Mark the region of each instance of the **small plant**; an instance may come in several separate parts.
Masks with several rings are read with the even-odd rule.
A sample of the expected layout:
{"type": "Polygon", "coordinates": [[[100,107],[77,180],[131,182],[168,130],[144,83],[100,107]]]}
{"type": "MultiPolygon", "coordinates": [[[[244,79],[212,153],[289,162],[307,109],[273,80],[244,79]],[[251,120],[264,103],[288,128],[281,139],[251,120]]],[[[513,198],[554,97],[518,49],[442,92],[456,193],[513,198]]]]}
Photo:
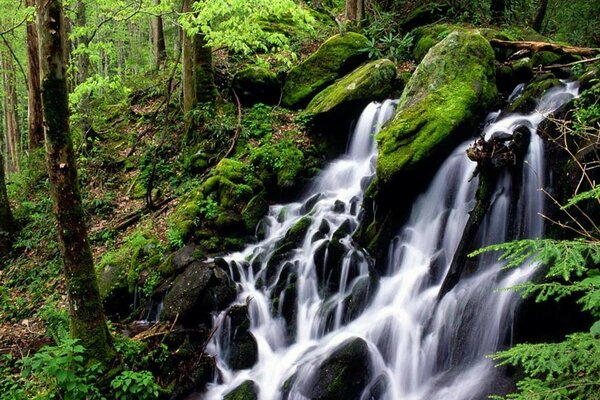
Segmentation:
{"type": "Polygon", "coordinates": [[[121,374],[114,378],[110,385],[114,392],[115,398],[118,400],[144,400],[157,398],[159,393],[159,386],[154,381],[153,375],[148,371],[142,371],[138,372],[132,371],[123,371],[121,374]]]}
{"type": "MultiPolygon", "coordinates": [[[[29,383],[28,388],[38,394],[58,393],[60,397],[66,400],[93,399],[101,399],[102,397],[94,383],[102,373],[100,364],[85,364],[83,355],[86,349],[75,339],[64,339],[56,346],[48,346],[43,348],[31,357],[23,360],[24,369],[22,376],[25,381],[29,383]]],[[[53,398],[53,396],[43,396],[40,398],[53,398]]]]}

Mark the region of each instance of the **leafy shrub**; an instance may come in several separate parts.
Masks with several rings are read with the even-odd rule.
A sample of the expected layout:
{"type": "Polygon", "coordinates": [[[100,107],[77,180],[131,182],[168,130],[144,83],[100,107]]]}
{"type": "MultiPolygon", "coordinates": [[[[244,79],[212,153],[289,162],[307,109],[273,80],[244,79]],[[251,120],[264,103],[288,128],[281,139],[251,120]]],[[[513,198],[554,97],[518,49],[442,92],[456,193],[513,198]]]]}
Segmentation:
{"type": "Polygon", "coordinates": [[[154,378],[150,372],[146,371],[137,372],[133,371],[123,371],[121,374],[114,378],[111,383],[111,387],[114,391],[115,397],[118,400],[144,400],[157,398],[159,393],[159,386],[154,382],[154,378]]]}

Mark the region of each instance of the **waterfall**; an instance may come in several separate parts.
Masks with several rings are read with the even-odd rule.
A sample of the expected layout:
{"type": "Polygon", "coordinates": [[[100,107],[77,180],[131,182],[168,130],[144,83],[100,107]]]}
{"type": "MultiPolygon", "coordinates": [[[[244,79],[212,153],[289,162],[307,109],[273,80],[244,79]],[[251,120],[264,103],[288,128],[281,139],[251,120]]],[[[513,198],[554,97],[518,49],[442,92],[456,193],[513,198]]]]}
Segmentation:
{"type": "MultiPolygon", "coordinates": [[[[260,400],[306,399],[310,375],[348,338],[361,338],[368,346],[370,368],[362,399],[416,400],[465,400],[482,398],[495,378],[493,363],[485,357],[507,342],[518,297],[512,293],[495,289],[511,286],[528,278],[532,268],[502,271],[496,254],[486,254],[477,258],[468,275],[440,300],[438,294],[457,248],[474,201],[477,179],[471,179],[475,166],[464,154],[470,142],[461,143],[444,162],[426,191],[414,202],[407,221],[390,244],[387,262],[377,285],[371,284],[376,278],[370,257],[352,244],[351,235],[358,225],[364,192],[375,172],[376,148],[372,137],[393,114],[396,102],[388,101],[368,105],[360,117],[345,156],[331,163],[321,174],[301,202],[272,206],[263,223],[264,239],[224,258],[238,284],[238,304],[248,304],[250,329],[258,347],[258,360],[251,368],[237,371],[230,368],[225,357],[231,345],[228,340],[231,323],[226,311],[214,318],[215,333],[206,351],[216,355],[220,378],[199,399],[218,400],[246,380],[255,381],[260,400]],[[290,247],[291,231],[300,231],[300,236],[290,247]],[[284,383],[288,386],[285,397],[281,390],[284,383]],[[352,309],[348,304],[360,304],[352,309]]],[[[536,134],[538,125],[552,112],[578,94],[576,83],[566,83],[561,87],[547,91],[532,114],[499,117],[499,113],[490,114],[482,135],[489,137],[498,131],[510,134],[523,125],[531,131],[531,140],[518,185],[512,173],[501,176],[489,210],[476,238],[477,247],[513,239],[542,237],[543,223],[539,214],[544,210],[544,197],[539,188],[544,187],[545,172],[542,141],[536,134]]]]}

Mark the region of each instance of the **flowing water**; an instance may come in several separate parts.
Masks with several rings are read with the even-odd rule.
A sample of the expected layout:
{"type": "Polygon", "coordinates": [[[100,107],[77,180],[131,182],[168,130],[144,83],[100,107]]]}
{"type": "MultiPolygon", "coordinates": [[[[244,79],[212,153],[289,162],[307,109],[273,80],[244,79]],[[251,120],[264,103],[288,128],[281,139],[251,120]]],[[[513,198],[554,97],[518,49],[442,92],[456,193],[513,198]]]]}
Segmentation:
{"type": "MultiPolygon", "coordinates": [[[[381,104],[371,103],[362,113],[345,156],[334,162],[322,172],[302,202],[272,206],[264,224],[265,235],[262,241],[225,258],[239,287],[238,303],[248,305],[252,333],[258,345],[258,361],[251,369],[233,371],[227,364],[229,318],[224,312],[215,318],[216,333],[207,350],[216,355],[221,377],[200,399],[218,400],[249,378],[256,383],[260,400],[277,400],[282,398],[281,386],[294,375],[287,399],[305,399],[311,375],[341,343],[350,338],[362,338],[368,345],[371,366],[368,379],[372,382],[363,392],[362,399],[418,400],[464,400],[481,398],[495,378],[493,363],[484,357],[509,341],[513,315],[519,299],[513,293],[495,290],[526,280],[533,268],[525,268],[502,272],[495,254],[486,254],[476,259],[470,273],[439,301],[438,294],[461,238],[474,201],[477,179],[471,179],[475,166],[464,154],[470,142],[460,144],[441,166],[426,192],[415,200],[407,222],[390,244],[388,257],[376,289],[371,289],[371,296],[365,295],[375,273],[369,257],[353,245],[350,236],[359,223],[363,192],[373,175],[376,153],[373,136],[394,113],[395,102],[387,101],[381,104]],[[281,257],[276,250],[290,229],[305,217],[306,235],[281,257]],[[341,237],[340,262],[329,263],[336,252],[327,243],[341,237]],[[361,293],[371,301],[351,310],[349,300],[361,293]],[[377,391],[369,390],[376,384],[381,388],[377,391]]],[[[544,186],[545,173],[542,141],[535,133],[539,124],[548,114],[577,95],[577,84],[565,83],[563,87],[551,90],[539,101],[536,111],[528,115],[512,114],[497,120],[499,113],[491,114],[483,133],[488,138],[497,131],[511,133],[524,125],[533,134],[520,178],[507,173],[501,177],[490,208],[476,238],[476,247],[517,238],[541,237],[544,223],[539,215],[544,209],[544,198],[539,189],[544,186]]]]}

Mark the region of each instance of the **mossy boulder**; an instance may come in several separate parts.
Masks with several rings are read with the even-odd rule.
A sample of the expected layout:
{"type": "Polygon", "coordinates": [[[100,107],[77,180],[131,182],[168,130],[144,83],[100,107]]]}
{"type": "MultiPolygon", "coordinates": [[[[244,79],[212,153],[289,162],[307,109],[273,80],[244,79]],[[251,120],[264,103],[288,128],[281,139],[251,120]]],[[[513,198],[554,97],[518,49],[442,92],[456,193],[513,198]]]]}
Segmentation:
{"type": "Polygon", "coordinates": [[[371,101],[381,99],[387,96],[392,90],[392,82],[396,75],[396,67],[392,61],[385,59],[373,61],[360,67],[328,87],[315,96],[306,109],[309,113],[313,114],[318,118],[319,114],[323,114],[333,112],[339,109],[345,109],[352,105],[359,104],[363,106],[371,101]]]}
{"type": "Polygon", "coordinates": [[[243,210],[241,215],[244,221],[247,230],[251,231],[256,228],[257,225],[261,220],[268,212],[269,206],[263,195],[257,195],[251,199],[243,210]]]}
{"type": "Polygon", "coordinates": [[[297,108],[305,106],[310,101],[312,97],[339,78],[359,65],[367,59],[368,54],[362,50],[368,47],[368,39],[362,35],[352,32],[336,35],[323,43],[318,50],[297,66],[291,69],[284,83],[282,102],[284,106],[291,108],[297,108]]]}
{"type": "Polygon", "coordinates": [[[495,100],[497,92],[495,82],[494,53],[488,42],[480,35],[476,33],[455,31],[431,49],[417,68],[407,85],[401,97],[395,117],[377,136],[379,155],[377,162],[377,180],[380,187],[388,187],[402,184],[402,179],[423,167],[448,144],[456,142],[454,136],[467,126],[474,125],[476,117],[495,100]]]}
{"type": "Polygon", "coordinates": [[[247,380],[230,392],[225,395],[223,399],[226,400],[257,400],[258,398],[257,390],[256,386],[254,382],[250,380],[247,380]]]}
{"type": "Polygon", "coordinates": [[[412,52],[413,56],[417,62],[420,62],[431,48],[448,36],[451,32],[458,31],[465,32],[469,29],[455,25],[443,24],[435,24],[433,25],[429,25],[418,27],[412,32],[414,39],[413,38],[414,46],[412,52]]]}
{"type": "Polygon", "coordinates": [[[232,86],[238,95],[241,102],[246,105],[252,105],[256,103],[272,104],[277,104],[281,95],[281,85],[275,73],[263,67],[255,65],[249,65],[237,72],[233,78],[232,86]]]}
{"type": "Polygon", "coordinates": [[[429,24],[439,20],[447,15],[451,7],[450,2],[441,1],[437,2],[424,2],[412,10],[400,23],[400,25],[403,31],[409,31],[414,29],[417,27],[429,24]]]}
{"type": "Polygon", "coordinates": [[[226,272],[213,263],[206,263],[194,261],[174,281],[171,287],[166,294],[163,303],[163,310],[160,316],[161,321],[176,321],[185,326],[193,327],[200,323],[211,323],[211,312],[219,311],[227,307],[236,297],[236,288],[226,272]]]}
{"type": "Polygon", "coordinates": [[[372,370],[369,353],[368,345],[363,339],[357,338],[351,338],[342,343],[319,367],[314,373],[310,383],[303,388],[302,395],[315,400],[360,400],[362,392],[370,381],[372,370]]]}

